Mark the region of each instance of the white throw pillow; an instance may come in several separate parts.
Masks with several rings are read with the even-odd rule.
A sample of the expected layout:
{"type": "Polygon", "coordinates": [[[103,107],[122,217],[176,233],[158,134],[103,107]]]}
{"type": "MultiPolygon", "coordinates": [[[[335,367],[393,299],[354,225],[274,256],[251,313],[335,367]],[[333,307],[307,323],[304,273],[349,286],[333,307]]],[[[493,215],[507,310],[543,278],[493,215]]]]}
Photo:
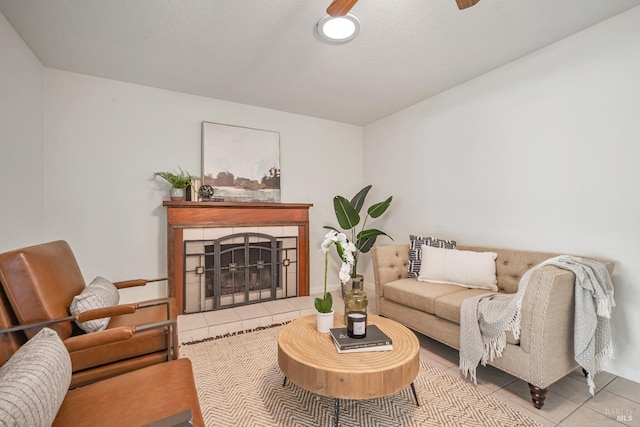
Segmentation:
{"type": "Polygon", "coordinates": [[[408,277],[411,278],[418,277],[421,266],[422,254],[421,248],[423,244],[433,247],[452,249],[456,249],[456,242],[452,240],[445,240],[432,237],[425,237],[413,235],[410,235],[409,250],[409,254],[408,277]]]}
{"type": "Polygon", "coordinates": [[[15,426],[50,426],[53,422],[67,392],[71,379],[71,362],[69,354],[56,332],[48,328],[44,328],[21,347],[0,369],[0,425],[15,426]]]}
{"type": "MultiPolygon", "coordinates": [[[[70,307],[70,313],[74,316],[85,311],[117,305],[119,302],[119,294],[117,288],[109,281],[103,277],[97,276],[79,295],[75,296],[70,307]]],[[[78,326],[87,332],[96,332],[105,329],[110,321],[110,317],[78,323],[78,326]]]]}
{"type": "Polygon", "coordinates": [[[453,284],[470,288],[479,288],[498,291],[496,273],[496,264],[497,252],[481,252],[436,248],[426,245],[422,245],[422,264],[418,278],[419,281],[453,284]]]}

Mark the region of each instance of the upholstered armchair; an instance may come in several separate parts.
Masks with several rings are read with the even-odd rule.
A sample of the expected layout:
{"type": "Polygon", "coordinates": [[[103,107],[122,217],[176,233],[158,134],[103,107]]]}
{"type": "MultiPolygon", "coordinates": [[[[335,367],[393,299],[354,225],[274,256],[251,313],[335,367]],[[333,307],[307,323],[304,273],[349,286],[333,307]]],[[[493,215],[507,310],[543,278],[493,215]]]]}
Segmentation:
{"type": "MultiPolygon", "coordinates": [[[[140,426],[145,425],[163,426],[176,425],[204,426],[191,366],[189,359],[183,358],[149,366],[69,390],[72,374],[72,362],[66,347],[55,331],[49,329],[59,321],[44,323],[14,326],[16,319],[5,295],[0,291],[0,424],[15,425],[89,426],[96,427],[120,425],[140,426]],[[27,328],[41,329],[34,337],[28,340],[23,332],[27,328]]],[[[175,325],[176,319],[166,321],[175,325]]]]}
{"type": "Polygon", "coordinates": [[[87,286],[71,249],[65,241],[55,241],[0,254],[0,279],[2,295],[7,307],[6,320],[20,324],[37,324],[33,328],[23,331],[24,337],[12,338],[18,343],[32,337],[46,324],[57,332],[70,354],[72,366],[71,389],[119,374],[177,358],[175,318],[176,318],[173,298],[152,300],[139,303],[118,305],[93,304],[97,298],[99,302],[105,293],[118,299],[117,290],[126,287],[145,285],[149,281],[141,279],[122,282],[108,283],[112,290],[106,291],[105,279],[99,278],[87,286]],[[85,332],[79,326],[92,331],[95,323],[102,324],[96,332],[85,332]],[[81,306],[85,302],[90,307],[101,307],[84,311],[81,306]],[[98,289],[96,294],[86,293],[92,288],[98,289]]]}

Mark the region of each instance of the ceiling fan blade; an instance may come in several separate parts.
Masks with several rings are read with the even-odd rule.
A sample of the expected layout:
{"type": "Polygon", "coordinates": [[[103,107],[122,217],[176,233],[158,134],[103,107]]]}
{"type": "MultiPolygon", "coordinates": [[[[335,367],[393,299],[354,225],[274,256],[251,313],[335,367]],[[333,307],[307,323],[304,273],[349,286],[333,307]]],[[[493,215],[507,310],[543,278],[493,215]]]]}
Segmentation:
{"type": "Polygon", "coordinates": [[[472,6],[478,3],[481,0],[456,0],[457,5],[460,10],[462,10],[472,6]]]}
{"type": "Polygon", "coordinates": [[[327,14],[333,17],[337,17],[344,16],[349,13],[352,7],[356,4],[358,0],[333,0],[332,2],[326,10],[327,14]]]}

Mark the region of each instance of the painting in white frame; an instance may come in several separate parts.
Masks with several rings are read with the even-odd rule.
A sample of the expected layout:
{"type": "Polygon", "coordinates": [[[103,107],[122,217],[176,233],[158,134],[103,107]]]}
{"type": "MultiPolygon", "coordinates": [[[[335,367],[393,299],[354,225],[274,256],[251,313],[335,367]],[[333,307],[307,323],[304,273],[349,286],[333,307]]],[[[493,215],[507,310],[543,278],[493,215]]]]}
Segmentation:
{"type": "Polygon", "coordinates": [[[280,202],[281,191],[280,186],[280,136],[279,132],[211,122],[202,122],[202,184],[211,185],[214,189],[214,198],[221,198],[225,201],[260,202],[280,202]]]}

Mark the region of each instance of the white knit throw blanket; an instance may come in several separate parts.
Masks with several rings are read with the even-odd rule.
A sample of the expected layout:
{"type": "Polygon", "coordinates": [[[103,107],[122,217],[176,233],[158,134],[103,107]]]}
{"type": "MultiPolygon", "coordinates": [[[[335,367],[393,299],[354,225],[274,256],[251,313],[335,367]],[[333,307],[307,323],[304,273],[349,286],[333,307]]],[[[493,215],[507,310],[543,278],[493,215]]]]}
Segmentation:
{"type": "Polygon", "coordinates": [[[542,266],[549,265],[572,271],[575,275],[575,300],[574,345],[575,360],[588,373],[587,380],[591,395],[595,392],[594,375],[599,372],[606,361],[613,358],[613,353],[610,330],[610,319],[611,309],[615,306],[613,286],[606,267],[601,262],[565,255],[547,259],[526,272],[520,280],[517,293],[513,294],[484,294],[464,300],[461,308],[460,369],[463,375],[477,384],[476,369],[479,362],[484,366],[496,357],[500,357],[506,345],[506,333],[511,330],[517,340],[520,334],[521,312],[522,299],[532,273],[542,266]]]}

